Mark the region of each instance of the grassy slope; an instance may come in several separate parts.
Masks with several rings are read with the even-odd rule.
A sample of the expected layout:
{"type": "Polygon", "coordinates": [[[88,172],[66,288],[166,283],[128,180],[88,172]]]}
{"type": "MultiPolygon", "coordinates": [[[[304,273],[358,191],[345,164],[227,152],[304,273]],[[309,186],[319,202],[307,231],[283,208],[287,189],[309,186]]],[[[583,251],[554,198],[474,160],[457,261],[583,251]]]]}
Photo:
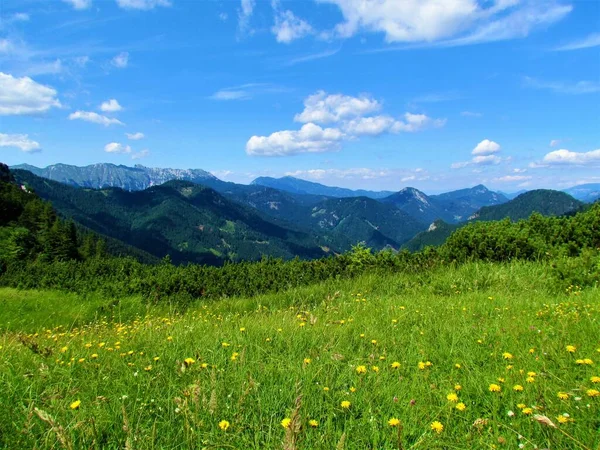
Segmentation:
{"type": "MultiPolygon", "coordinates": [[[[201,304],[181,316],[154,311],[123,324],[100,320],[81,327],[68,329],[83,298],[0,289],[0,329],[11,328],[0,335],[0,405],[0,448],[61,448],[52,426],[33,413],[34,406],[49,414],[64,440],[77,448],[123,448],[128,441],[131,448],[282,448],[282,442],[298,438],[297,449],[333,449],[343,438],[345,449],[398,449],[398,432],[386,423],[392,417],[401,419],[403,448],[517,448],[520,442],[531,448],[573,449],[579,445],[559,430],[567,432],[585,448],[597,448],[600,443],[600,398],[586,396],[586,390],[599,387],[589,379],[597,375],[600,343],[597,333],[600,303],[597,289],[569,295],[555,290],[544,265],[515,263],[508,265],[475,264],[414,276],[367,275],[352,281],[327,283],[274,295],[201,304]],[[554,429],[538,424],[516,406],[522,403],[557,422],[556,416],[567,412],[574,421],[554,429]],[[292,415],[297,396],[301,395],[299,434],[284,431],[279,421],[292,415]],[[64,312],[50,320],[65,327],[46,331],[40,328],[50,323],[43,311],[54,311],[55,300],[62,300],[64,312]],[[459,412],[447,398],[458,383],[463,388],[456,393],[467,409],[459,412]],[[29,323],[22,319],[24,308],[35,303],[39,307],[29,323]],[[38,335],[16,334],[15,323],[26,330],[38,329],[38,335]],[[441,435],[429,429],[434,420],[445,425],[441,435]],[[592,358],[596,365],[577,365],[576,359],[592,358]],[[222,419],[232,423],[227,433],[217,427],[222,419]],[[502,393],[491,393],[488,388],[492,382],[501,385],[502,393]],[[487,419],[487,426],[473,427],[475,419],[487,419]],[[82,400],[78,411],[68,408],[74,400],[82,400]],[[417,363],[431,361],[432,366],[420,371],[417,363]],[[573,355],[564,350],[569,343],[578,347],[573,355]],[[569,400],[558,400],[557,392],[568,392],[569,400]],[[528,370],[536,373],[533,383],[526,382],[528,370]],[[355,369],[363,364],[368,372],[360,376],[355,369]],[[318,420],[318,428],[309,428],[308,419],[318,420]],[[512,391],[515,384],[524,385],[524,392],[512,391]],[[340,407],[342,400],[352,403],[348,410],[340,407]],[[401,362],[399,370],[390,368],[393,361],[401,362]],[[185,369],[184,358],[196,360],[185,369]],[[504,359],[503,352],[511,352],[513,359],[504,359]]],[[[91,299],[79,316],[79,322],[95,318],[102,299],[91,299]]],[[[139,299],[131,298],[119,305],[127,318],[139,304],[139,299]]]]}

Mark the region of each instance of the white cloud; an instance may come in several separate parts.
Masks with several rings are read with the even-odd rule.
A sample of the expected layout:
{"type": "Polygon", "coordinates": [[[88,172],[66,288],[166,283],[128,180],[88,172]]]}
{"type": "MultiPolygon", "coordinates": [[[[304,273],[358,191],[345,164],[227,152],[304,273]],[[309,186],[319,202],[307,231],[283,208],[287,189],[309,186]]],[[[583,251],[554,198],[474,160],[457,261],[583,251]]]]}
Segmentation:
{"type": "Polygon", "coordinates": [[[550,141],[549,145],[552,147],[558,146],[558,145],[563,141],[558,139],[554,139],[550,141]]]}
{"type": "Polygon", "coordinates": [[[16,78],[11,75],[0,72],[0,115],[20,115],[33,114],[45,112],[54,107],[61,107],[62,105],[56,97],[57,93],[55,89],[38,83],[28,77],[16,78]]]}
{"type": "Polygon", "coordinates": [[[479,155],[481,156],[476,156],[472,158],[472,163],[476,165],[494,165],[498,164],[503,161],[501,160],[503,159],[498,156],[494,155],[479,155]]]}
{"type": "Polygon", "coordinates": [[[160,6],[165,7],[170,7],[172,4],[170,0],[116,0],[118,6],[125,9],[150,10],[160,6]]]}
{"type": "Polygon", "coordinates": [[[23,22],[31,20],[29,14],[25,13],[14,13],[8,20],[11,22],[23,22]]]}
{"type": "Polygon", "coordinates": [[[129,53],[127,52],[121,52],[112,59],[111,62],[112,65],[118,68],[124,68],[128,66],[129,58],[129,53]]]}
{"type": "Polygon", "coordinates": [[[387,115],[381,115],[369,117],[362,117],[350,120],[342,125],[343,130],[350,135],[358,136],[363,135],[370,135],[374,136],[387,132],[395,133],[404,132],[415,132],[430,127],[440,127],[445,124],[445,120],[441,119],[434,119],[422,114],[417,114],[405,113],[404,120],[397,120],[387,115]]]}
{"type": "Polygon", "coordinates": [[[494,181],[499,182],[521,182],[526,181],[532,179],[532,177],[530,176],[518,175],[505,175],[507,176],[497,177],[499,178],[494,178],[494,181]]]}
{"type": "Polygon", "coordinates": [[[275,16],[274,17],[275,23],[271,30],[276,37],[277,42],[284,43],[289,43],[313,33],[313,28],[310,24],[296,16],[294,14],[291,10],[281,10],[279,0],[272,0],[272,6],[275,12],[275,16]]]}
{"type": "Polygon", "coordinates": [[[473,150],[471,155],[490,155],[499,152],[501,148],[499,144],[493,141],[487,139],[483,139],[473,150]]]}
{"type": "Polygon", "coordinates": [[[286,176],[291,176],[299,178],[315,180],[333,179],[342,180],[372,180],[386,178],[396,180],[400,179],[401,182],[412,181],[422,181],[429,180],[430,176],[426,172],[421,169],[412,169],[364,168],[332,169],[314,169],[289,171],[284,174],[286,176]]]}
{"type": "MultiPolygon", "coordinates": [[[[131,157],[132,160],[135,160],[144,158],[148,156],[149,156],[150,152],[148,149],[144,149],[140,151],[132,154],[131,157]]],[[[130,152],[125,152],[128,153],[130,152]]]]}
{"type": "Polygon", "coordinates": [[[342,38],[348,38],[361,31],[383,33],[387,42],[424,42],[428,43],[441,42],[450,45],[464,45],[483,42],[525,37],[534,30],[561,20],[572,10],[572,6],[562,4],[555,0],[533,1],[509,0],[500,0],[481,2],[474,0],[454,0],[450,1],[430,0],[379,0],[375,1],[355,0],[317,0],[323,3],[330,3],[339,6],[345,21],[338,24],[330,34],[342,38]]]}
{"type": "Polygon", "coordinates": [[[24,152],[31,153],[41,151],[41,147],[39,143],[33,140],[31,140],[27,134],[6,134],[0,133],[0,147],[12,147],[17,148],[24,152]]]}
{"type": "Polygon", "coordinates": [[[146,136],[141,132],[138,132],[134,133],[125,133],[128,139],[133,140],[140,140],[144,138],[146,136]]]}
{"type": "Polygon", "coordinates": [[[531,77],[525,77],[525,84],[530,87],[537,89],[551,90],[557,93],[568,94],[591,94],[600,92],[600,83],[596,81],[581,81],[574,83],[541,81],[531,77]]]}
{"type": "Polygon", "coordinates": [[[70,4],[74,9],[79,10],[84,10],[90,8],[92,4],[92,0],[63,0],[63,2],[70,4]]]}
{"type": "Polygon", "coordinates": [[[117,112],[122,110],[123,109],[116,99],[109,99],[101,104],[100,106],[100,110],[104,112],[117,112]]]}
{"type": "Polygon", "coordinates": [[[588,152],[575,152],[564,149],[560,149],[546,154],[543,159],[543,163],[550,165],[579,165],[600,164],[600,149],[593,150],[588,152]]]}
{"type": "Polygon", "coordinates": [[[125,125],[117,119],[113,118],[109,118],[94,112],[81,111],[77,111],[70,114],[68,118],[71,120],[81,120],[106,126],[115,125],[125,125]]]}
{"type": "Polygon", "coordinates": [[[466,111],[464,111],[459,114],[464,117],[469,117],[478,118],[483,116],[483,114],[476,112],[466,111]]]}
{"type": "Polygon", "coordinates": [[[331,123],[362,116],[377,111],[381,108],[381,104],[375,100],[366,95],[355,97],[338,94],[327,95],[325,91],[320,91],[307,97],[304,102],[304,111],[294,117],[294,121],[304,123],[311,122],[324,124],[331,123]]]}
{"type": "Polygon", "coordinates": [[[224,89],[216,92],[208,98],[215,100],[227,101],[232,100],[243,100],[250,99],[251,95],[248,91],[242,90],[234,90],[224,89]]]}
{"type": "Polygon", "coordinates": [[[250,20],[253,14],[254,8],[256,4],[255,0],[241,0],[240,8],[238,11],[238,28],[239,32],[243,35],[248,33],[251,34],[253,32],[250,27],[250,20]]]}
{"type": "Polygon", "coordinates": [[[577,41],[558,47],[553,50],[557,51],[569,51],[582,49],[596,47],[600,46],[600,33],[593,33],[581,40],[577,41]]]}
{"type": "Polygon", "coordinates": [[[15,50],[13,49],[15,48],[13,43],[7,39],[0,39],[0,53],[10,53],[15,50]]]}
{"type": "Polygon", "coordinates": [[[115,142],[111,142],[113,143],[106,144],[104,148],[104,151],[109,153],[124,154],[128,154],[132,152],[132,150],[130,146],[115,142]]]}
{"type": "Polygon", "coordinates": [[[252,136],[248,141],[246,145],[246,154],[253,156],[279,156],[292,155],[300,153],[309,153],[333,151],[339,148],[340,141],[344,138],[344,134],[338,129],[334,128],[324,128],[312,123],[306,123],[300,130],[296,131],[286,130],[273,133],[269,136],[252,136]]]}

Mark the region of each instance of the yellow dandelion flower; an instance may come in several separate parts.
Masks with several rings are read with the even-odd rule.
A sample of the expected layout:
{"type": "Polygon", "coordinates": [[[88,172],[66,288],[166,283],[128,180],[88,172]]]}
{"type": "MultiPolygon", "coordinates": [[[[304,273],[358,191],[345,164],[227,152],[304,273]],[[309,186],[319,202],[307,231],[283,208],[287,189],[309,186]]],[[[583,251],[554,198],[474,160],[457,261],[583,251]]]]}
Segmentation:
{"type": "Polygon", "coordinates": [[[244,331],[245,333],[246,329],[245,327],[241,327],[240,326],[239,331],[243,333],[244,331]]]}
{"type": "Polygon", "coordinates": [[[535,381],[535,377],[530,377],[532,376],[528,377],[527,376],[526,381],[528,383],[534,383],[535,381]]]}
{"type": "Polygon", "coordinates": [[[344,409],[349,409],[352,403],[346,400],[340,403],[340,406],[344,409]]]}
{"type": "Polygon", "coordinates": [[[461,367],[461,365],[457,363],[455,364],[455,368],[460,369],[461,367]]]}
{"type": "MultiPolygon", "coordinates": [[[[172,336],[168,336],[167,339],[168,341],[172,341],[173,339],[173,337],[172,336]]],[[[114,344],[117,345],[119,344],[114,344]]]]}
{"type": "Polygon", "coordinates": [[[98,354],[95,354],[95,353],[91,355],[91,359],[96,359],[98,358],[98,354]]]}
{"type": "Polygon", "coordinates": [[[506,368],[506,370],[511,370],[513,369],[513,365],[507,365],[506,368]]]}
{"type": "Polygon", "coordinates": [[[528,374],[527,375],[530,377],[534,377],[538,374],[536,372],[530,371],[526,373],[528,374]]]}
{"type": "Polygon", "coordinates": [[[350,392],[354,393],[355,391],[356,393],[356,389],[355,387],[351,387],[349,388],[350,392]]]}
{"type": "Polygon", "coordinates": [[[61,353],[65,353],[68,349],[68,348],[69,347],[65,346],[61,348],[60,351],[61,353]]]}
{"type": "Polygon", "coordinates": [[[329,392],[330,388],[328,387],[323,387],[323,391],[325,392],[329,392]]]}
{"type": "Polygon", "coordinates": [[[458,395],[456,393],[452,392],[447,395],[447,400],[451,402],[458,402],[458,395]]]}
{"type": "Polygon", "coordinates": [[[513,386],[513,390],[517,392],[522,392],[524,389],[525,388],[521,385],[518,384],[513,386]]]}
{"type": "Polygon", "coordinates": [[[488,389],[489,389],[490,392],[501,392],[501,386],[500,386],[496,384],[490,384],[488,389]]]}
{"type": "Polygon", "coordinates": [[[284,418],[281,422],[281,426],[284,428],[288,429],[291,423],[291,419],[289,418],[284,418]]]}
{"type": "Polygon", "coordinates": [[[503,358],[508,360],[513,359],[513,355],[512,354],[508,352],[505,352],[502,354],[503,358]]]}
{"type": "Polygon", "coordinates": [[[600,383],[600,376],[592,376],[590,379],[591,382],[594,383],[600,383]]]}
{"type": "Polygon", "coordinates": [[[372,366],[371,368],[373,372],[378,373],[379,371],[379,367],[377,366],[372,366]]]}
{"type": "Polygon", "coordinates": [[[438,434],[442,433],[442,432],[444,429],[444,427],[442,423],[438,421],[435,421],[431,423],[430,428],[438,434]]]}
{"type": "Polygon", "coordinates": [[[222,342],[221,346],[224,347],[229,347],[230,345],[230,344],[226,342],[222,342]]]}
{"type": "Polygon", "coordinates": [[[576,347],[573,345],[567,345],[566,347],[566,351],[570,353],[572,353],[576,352],[576,347]]]}
{"type": "Polygon", "coordinates": [[[522,409],[526,407],[526,405],[521,403],[519,404],[517,404],[517,408],[522,410],[522,409]]]}
{"type": "Polygon", "coordinates": [[[319,424],[317,420],[313,419],[309,420],[308,424],[313,428],[317,428],[319,424]]]}
{"type": "Polygon", "coordinates": [[[371,344],[376,345],[377,344],[377,340],[373,340],[375,339],[371,340],[371,344]]]}
{"type": "Polygon", "coordinates": [[[600,397],[600,391],[599,391],[595,389],[589,389],[586,391],[586,395],[590,397],[600,397]]]}
{"type": "Polygon", "coordinates": [[[457,383],[454,387],[455,392],[456,391],[460,391],[462,390],[462,386],[458,384],[457,383]]]}
{"type": "Polygon", "coordinates": [[[531,407],[526,407],[522,409],[522,413],[526,415],[528,415],[532,414],[533,410],[531,407]]]}
{"type": "Polygon", "coordinates": [[[583,364],[588,365],[594,365],[593,360],[592,360],[588,358],[587,358],[583,360],[583,364]]]}
{"type": "Polygon", "coordinates": [[[391,368],[396,369],[400,368],[401,366],[402,365],[398,362],[396,361],[391,364],[391,368]]]}
{"type": "Polygon", "coordinates": [[[388,421],[388,425],[392,427],[398,427],[400,424],[400,420],[396,418],[390,418],[388,421]]]}
{"type": "Polygon", "coordinates": [[[297,325],[300,327],[302,327],[306,326],[306,322],[301,322],[297,325]]]}
{"type": "Polygon", "coordinates": [[[303,363],[305,364],[309,364],[311,363],[311,359],[309,358],[304,358],[303,363]]]}
{"type": "Polygon", "coordinates": [[[562,400],[566,400],[569,399],[569,394],[564,392],[558,392],[557,397],[562,400]]]}
{"type": "Polygon", "coordinates": [[[185,358],[184,361],[185,365],[189,366],[195,363],[195,360],[193,358],[189,357],[187,358],[185,358]]]}
{"type": "Polygon", "coordinates": [[[157,356],[152,359],[155,361],[155,362],[160,360],[160,357],[157,356]]]}
{"type": "Polygon", "coordinates": [[[531,354],[535,353],[535,348],[530,348],[529,350],[529,354],[531,354]]]}
{"type": "Polygon", "coordinates": [[[227,431],[227,430],[230,426],[230,422],[226,420],[221,420],[218,425],[221,430],[223,431],[227,431]]]}
{"type": "Polygon", "coordinates": [[[70,404],[70,409],[75,410],[79,409],[81,404],[81,402],[80,400],[76,400],[70,404]]]}
{"type": "Polygon", "coordinates": [[[362,365],[356,367],[356,372],[359,374],[364,374],[368,371],[367,370],[366,366],[362,365]]]}
{"type": "Polygon", "coordinates": [[[460,402],[455,406],[456,409],[460,411],[464,411],[466,409],[466,405],[464,403],[460,402]]]}
{"type": "Polygon", "coordinates": [[[569,422],[569,418],[563,415],[561,415],[556,417],[557,421],[561,424],[565,424],[569,422]]]}
{"type": "Polygon", "coordinates": [[[360,338],[364,338],[365,336],[364,332],[363,334],[362,332],[359,336],[360,338]]]}

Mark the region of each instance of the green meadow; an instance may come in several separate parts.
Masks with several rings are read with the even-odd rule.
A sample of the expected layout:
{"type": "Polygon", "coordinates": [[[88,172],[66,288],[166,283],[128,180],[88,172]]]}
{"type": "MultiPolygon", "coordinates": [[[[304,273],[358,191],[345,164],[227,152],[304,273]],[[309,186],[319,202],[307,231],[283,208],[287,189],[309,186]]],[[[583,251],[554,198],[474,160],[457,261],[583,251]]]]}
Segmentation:
{"type": "Polygon", "coordinates": [[[250,298],[195,301],[189,307],[149,306],[139,295],[118,299],[56,291],[0,289],[0,444],[2,448],[93,449],[433,449],[597,449],[600,444],[600,293],[597,287],[563,286],[557,281],[549,262],[478,263],[445,266],[417,274],[368,272],[354,279],[334,280],[250,298]]]}

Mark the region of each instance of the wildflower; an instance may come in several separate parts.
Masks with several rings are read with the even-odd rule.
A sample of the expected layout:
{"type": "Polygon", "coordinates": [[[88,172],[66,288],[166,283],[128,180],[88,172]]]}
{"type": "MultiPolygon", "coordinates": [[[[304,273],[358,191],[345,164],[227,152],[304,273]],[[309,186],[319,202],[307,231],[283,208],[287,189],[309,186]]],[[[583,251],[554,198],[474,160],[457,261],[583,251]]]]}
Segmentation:
{"type": "Polygon", "coordinates": [[[455,364],[455,368],[460,369],[461,367],[461,365],[457,363],[455,364]]]}
{"type": "Polygon", "coordinates": [[[451,402],[458,402],[458,395],[456,393],[452,392],[447,395],[447,400],[451,402]]]}
{"type": "Polygon", "coordinates": [[[600,376],[592,376],[590,379],[591,382],[594,383],[600,383],[600,376]]]}
{"type": "Polygon", "coordinates": [[[599,391],[595,389],[589,389],[586,391],[586,395],[587,395],[590,397],[600,397],[600,391],[599,391]]]}
{"type": "Polygon", "coordinates": [[[524,389],[525,388],[521,385],[517,385],[519,384],[513,386],[513,390],[517,392],[522,392],[524,389]]]}
{"type": "Polygon", "coordinates": [[[239,355],[239,353],[237,352],[233,352],[230,359],[232,360],[230,361],[235,361],[239,355]]]}
{"type": "Polygon", "coordinates": [[[583,363],[586,365],[592,365],[594,364],[592,360],[588,358],[587,358],[583,360],[583,363]]]}
{"type": "Polygon", "coordinates": [[[91,359],[96,359],[98,358],[98,354],[95,354],[95,353],[91,355],[91,359]]]}
{"type": "Polygon", "coordinates": [[[388,425],[392,427],[396,427],[400,425],[400,420],[396,418],[390,418],[388,421],[388,425]]]}
{"type": "Polygon", "coordinates": [[[497,380],[498,382],[503,383],[505,382],[505,379],[501,377],[500,376],[497,380]]]}
{"type": "Polygon", "coordinates": [[[501,392],[501,386],[500,386],[496,384],[490,384],[488,389],[489,389],[490,392],[501,392]]]}
{"type": "Polygon", "coordinates": [[[435,421],[430,424],[431,430],[432,430],[439,434],[443,432],[444,427],[442,423],[438,421],[435,421]]]}
{"type": "Polygon", "coordinates": [[[458,391],[462,390],[462,386],[458,384],[457,383],[454,387],[455,392],[456,391],[458,391]]]}
{"type": "Polygon", "coordinates": [[[309,426],[310,426],[314,428],[317,428],[319,424],[317,420],[313,419],[312,419],[308,421],[309,426]]]}
{"type": "Polygon", "coordinates": [[[535,377],[537,375],[536,372],[530,371],[526,373],[528,374],[527,375],[530,377],[535,377]]]}
{"type": "Polygon", "coordinates": [[[284,428],[288,429],[291,423],[291,419],[289,418],[284,418],[281,422],[281,426],[284,428]]]}
{"type": "Polygon", "coordinates": [[[350,392],[354,393],[355,391],[356,393],[356,389],[355,387],[351,387],[349,388],[350,392]]]}
{"type": "Polygon", "coordinates": [[[367,371],[366,367],[363,365],[361,365],[356,367],[356,372],[359,374],[365,374],[367,371]]]}
{"type": "Polygon", "coordinates": [[[184,362],[186,366],[189,366],[195,363],[195,360],[193,358],[189,357],[187,358],[185,358],[184,362]]]}
{"type": "Polygon", "coordinates": [[[418,363],[418,367],[420,370],[424,370],[426,367],[425,363],[424,362],[420,362],[418,363]]]}
{"type": "Polygon", "coordinates": [[[65,346],[61,348],[60,351],[61,353],[65,353],[68,349],[68,348],[69,347],[65,346]]]}
{"type": "Polygon", "coordinates": [[[576,347],[573,345],[567,345],[566,347],[566,351],[570,353],[572,353],[576,352],[576,347]]]}
{"type": "Polygon", "coordinates": [[[81,402],[80,400],[76,400],[70,404],[70,409],[75,410],[79,409],[81,404],[81,402]]]}
{"type": "Polygon", "coordinates": [[[372,366],[371,369],[376,373],[380,372],[379,371],[379,367],[377,366],[372,366]]]}
{"type": "MultiPolygon", "coordinates": [[[[167,339],[168,341],[172,341],[173,339],[173,337],[172,336],[168,336],[167,339]]],[[[114,344],[117,345],[119,344],[114,344]]]]}
{"type": "Polygon", "coordinates": [[[522,413],[526,415],[528,415],[532,414],[533,410],[533,409],[529,407],[526,407],[522,409],[522,413]]]}
{"type": "Polygon", "coordinates": [[[246,331],[246,328],[245,327],[242,327],[238,329],[240,330],[238,331],[242,332],[242,333],[246,331]]]}
{"type": "Polygon", "coordinates": [[[567,400],[569,398],[569,394],[564,392],[558,392],[557,397],[562,400],[567,400]]]}
{"type": "Polygon", "coordinates": [[[218,425],[221,430],[223,431],[227,431],[227,430],[230,426],[230,422],[226,420],[221,420],[218,425]]]}
{"type": "Polygon", "coordinates": [[[311,359],[309,358],[304,358],[303,363],[305,364],[309,364],[311,363],[311,359]]]}
{"type": "Polygon", "coordinates": [[[229,347],[230,345],[230,344],[226,342],[222,342],[221,346],[222,344],[222,347],[226,348],[224,347],[229,347]]]}
{"type": "Polygon", "coordinates": [[[376,345],[377,344],[377,340],[371,340],[371,344],[376,345]]]}
{"type": "Polygon", "coordinates": [[[364,332],[363,334],[362,332],[359,336],[360,338],[364,338],[365,336],[364,332]]]}
{"type": "Polygon", "coordinates": [[[152,370],[152,365],[148,365],[148,366],[143,369],[148,372],[152,370]]]}
{"type": "Polygon", "coordinates": [[[526,381],[528,383],[534,383],[535,381],[535,377],[530,377],[532,376],[528,377],[527,376],[526,381]]]}
{"type": "Polygon", "coordinates": [[[398,362],[396,361],[391,364],[391,368],[396,369],[400,368],[401,366],[402,365],[398,362]]]}
{"type": "Polygon", "coordinates": [[[300,327],[302,327],[306,326],[306,322],[301,322],[297,325],[300,327]]]}
{"type": "Polygon", "coordinates": [[[460,402],[455,406],[457,410],[462,411],[464,411],[466,409],[466,405],[464,403],[460,402]]]}
{"type": "Polygon", "coordinates": [[[502,354],[503,358],[508,360],[513,359],[513,355],[511,353],[505,352],[502,354]]]}
{"type": "Polygon", "coordinates": [[[510,409],[507,413],[508,417],[514,417],[515,415],[515,413],[511,410],[510,409]]]}
{"type": "Polygon", "coordinates": [[[521,410],[526,407],[526,405],[521,403],[519,404],[517,404],[517,408],[521,409],[521,410]]]}
{"type": "Polygon", "coordinates": [[[351,403],[349,401],[345,400],[346,401],[342,401],[340,405],[343,409],[349,409],[351,405],[351,403]]]}
{"type": "Polygon", "coordinates": [[[323,391],[325,392],[329,392],[330,388],[328,387],[323,387],[323,391]]]}
{"type": "Polygon", "coordinates": [[[156,362],[160,360],[160,357],[157,356],[152,359],[156,362]]]}
{"type": "Polygon", "coordinates": [[[557,420],[560,424],[564,424],[569,422],[569,417],[563,416],[565,415],[559,415],[561,416],[557,416],[557,420]]]}
{"type": "Polygon", "coordinates": [[[535,352],[535,348],[530,348],[529,350],[529,354],[534,354],[535,352]]]}

